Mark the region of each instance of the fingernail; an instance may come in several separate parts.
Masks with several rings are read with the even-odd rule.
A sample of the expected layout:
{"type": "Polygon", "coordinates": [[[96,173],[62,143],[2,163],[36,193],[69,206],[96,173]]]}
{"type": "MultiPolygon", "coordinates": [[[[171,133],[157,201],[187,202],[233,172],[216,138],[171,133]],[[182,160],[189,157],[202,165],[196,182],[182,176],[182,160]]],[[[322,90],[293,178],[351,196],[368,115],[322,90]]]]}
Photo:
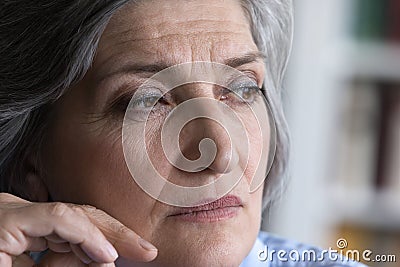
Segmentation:
{"type": "Polygon", "coordinates": [[[153,245],[147,241],[141,238],[140,237],[138,241],[140,246],[144,249],[150,251],[157,251],[157,248],[153,245]]]}
{"type": "Polygon", "coordinates": [[[117,259],[119,255],[118,254],[114,247],[108,242],[106,244],[106,249],[109,254],[109,255],[113,257],[113,259],[117,259]]]}

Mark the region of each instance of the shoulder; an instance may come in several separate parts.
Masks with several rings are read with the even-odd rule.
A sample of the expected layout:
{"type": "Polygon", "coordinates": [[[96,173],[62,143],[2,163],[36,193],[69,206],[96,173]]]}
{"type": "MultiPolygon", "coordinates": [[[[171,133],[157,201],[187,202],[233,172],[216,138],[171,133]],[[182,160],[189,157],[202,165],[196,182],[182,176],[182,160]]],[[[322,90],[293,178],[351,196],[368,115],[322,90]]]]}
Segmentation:
{"type": "Polygon", "coordinates": [[[317,267],[321,266],[340,267],[366,267],[363,264],[347,259],[332,248],[331,250],[327,249],[323,249],[289,240],[261,231],[252,249],[249,254],[243,262],[240,267],[287,267],[291,266],[296,267],[317,267]]]}

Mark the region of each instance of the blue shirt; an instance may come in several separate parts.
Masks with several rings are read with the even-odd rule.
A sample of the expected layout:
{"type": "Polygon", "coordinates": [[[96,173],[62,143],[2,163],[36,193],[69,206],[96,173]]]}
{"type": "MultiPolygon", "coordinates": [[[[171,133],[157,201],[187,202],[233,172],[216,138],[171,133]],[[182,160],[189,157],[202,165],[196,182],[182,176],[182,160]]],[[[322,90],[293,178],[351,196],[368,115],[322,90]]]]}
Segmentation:
{"type": "Polygon", "coordinates": [[[274,236],[261,231],[252,249],[247,257],[245,258],[240,267],[317,267],[321,266],[330,267],[365,267],[365,265],[348,259],[342,256],[332,249],[331,251],[321,249],[294,242],[274,236]]]}

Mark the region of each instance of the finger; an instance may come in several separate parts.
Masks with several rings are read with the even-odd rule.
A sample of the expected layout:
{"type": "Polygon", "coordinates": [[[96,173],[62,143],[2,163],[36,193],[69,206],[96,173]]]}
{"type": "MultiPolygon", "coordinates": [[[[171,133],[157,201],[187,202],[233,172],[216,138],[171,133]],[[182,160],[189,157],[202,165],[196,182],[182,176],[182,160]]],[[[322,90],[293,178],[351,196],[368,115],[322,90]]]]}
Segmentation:
{"type": "Polygon", "coordinates": [[[103,211],[87,206],[83,206],[87,214],[91,220],[103,233],[109,241],[110,241],[120,254],[126,258],[137,261],[141,261],[146,262],[154,260],[156,257],[158,252],[156,247],[151,244],[143,239],[134,232],[112,217],[103,211]]]}
{"type": "Polygon", "coordinates": [[[0,251],[4,252],[10,255],[15,256],[21,255],[24,251],[28,251],[39,252],[47,249],[47,242],[44,238],[36,237],[31,237],[27,236],[21,231],[17,229],[14,225],[10,225],[11,223],[8,218],[0,218],[0,225],[2,226],[0,229],[0,251]]]}
{"type": "Polygon", "coordinates": [[[14,258],[12,262],[12,266],[15,267],[32,267],[35,263],[32,258],[28,256],[28,255],[24,253],[14,258]]]}
{"type": "Polygon", "coordinates": [[[12,260],[11,256],[8,255],[8,254],[1,252],[0,253],[0,266],[5,267],[12,267],[12,260]]]}
{"type": "Polygon", "coordinates": [[[92,259],[88,257],[84,251],[78,246],[73,244],[70,244],[70,247],[72,251],[83,263],[88,264],[92,262],[92,259]]]}
{"type": "Polygon", "coordinates": [[[47,240],[53,243],[63,243],[67,242],[66,240],[60,237],[56,234],[51,234],[45,237],[46,239],[47,240]]]}
{"type": "Polygon", "coordinates": [[[87,267],[87,265],[82,262],[79,258],[77,258],[75,254],[71,252],[69,253],[60,253],[48,252],[43,258],[37,266],[40,267],[50,267],[48,266],[55,267],[87,267]]]}
{"type": "Polygon", "coordinates": [[[115,267],[115,264],[113,263],[104,264],[92,262],[93,263],[91,263],[87,266],[92,267],[115,267]]]}
{"type": "Polygon", "coordinates": [[[48,248],[52,251],[58,253],[67,253],[71,252],[71,248],[70,244],[66,242],[62,243],[58,243],[48,242],[48,248]]]}
{"type": "Polygon", "coordinates": [[[8,236],[2,237],[0,230],[0,250],[13,255],[19,255],[26,250],[30,250],[26,236],[36,237],[47,236],[51,234],[56,234],[61,238],[73,244],[78,244],[87,255],[95,261],[106,263],[114,262],[118,255],[115,249],[107,240],[102,233],[88,218],[81,209],[74,209],[67,205],[62,203],[45,203],[41,204],[37,204],[22,208],[24,210],[8,214],[7,218],[8,222],[3,222],[2,225],[9,225],[8,229],[14,229],[15,232],[8,236]]]}

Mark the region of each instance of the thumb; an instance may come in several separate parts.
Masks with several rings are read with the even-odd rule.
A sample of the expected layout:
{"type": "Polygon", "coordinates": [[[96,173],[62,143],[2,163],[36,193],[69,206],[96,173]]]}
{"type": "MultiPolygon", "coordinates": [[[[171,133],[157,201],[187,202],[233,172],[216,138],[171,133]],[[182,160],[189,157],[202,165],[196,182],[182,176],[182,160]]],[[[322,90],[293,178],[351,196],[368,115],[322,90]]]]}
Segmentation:
{"type": "Polygon", "coordinates": [[[148,262],[153,260],[156,258],[158,251],[156,247],[147,241],[143,239],[133,231],[103,211],[90,206],[84,206],[85,213],[89,218],[102,232],[110,243],[115,247],[121,257],[136,261],[148,262]]]}

